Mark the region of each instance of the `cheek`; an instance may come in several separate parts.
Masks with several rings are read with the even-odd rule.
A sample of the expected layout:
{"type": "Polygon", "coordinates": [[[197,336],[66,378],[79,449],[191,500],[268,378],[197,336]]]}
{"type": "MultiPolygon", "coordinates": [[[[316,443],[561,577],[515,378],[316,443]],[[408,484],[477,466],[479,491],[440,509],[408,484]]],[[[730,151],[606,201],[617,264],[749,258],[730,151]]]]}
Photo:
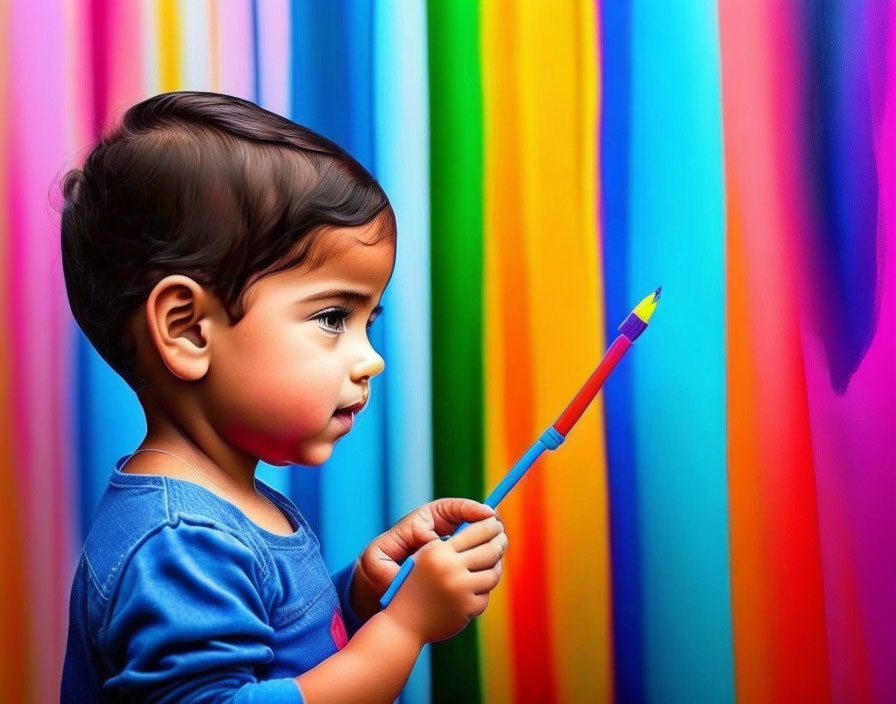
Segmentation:
{"type": "Polygon", "coordinates": [[[316,341],[281,329],[279,335],[258,335],[250,329],[238,339],[218,366],[213,393],[217,399],[222,399],[222,430],[231,441],[244,448],[258,450],[280,442],[290,444],[321,431],[329,421],[338,403],[342,380],[336,358],[316,341]]]}

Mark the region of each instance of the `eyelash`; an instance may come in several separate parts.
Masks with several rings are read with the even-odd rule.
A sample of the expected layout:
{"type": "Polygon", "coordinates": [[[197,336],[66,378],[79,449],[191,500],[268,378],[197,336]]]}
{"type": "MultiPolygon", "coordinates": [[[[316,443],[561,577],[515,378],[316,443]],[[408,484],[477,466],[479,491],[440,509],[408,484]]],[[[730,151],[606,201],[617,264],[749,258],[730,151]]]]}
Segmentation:
{"type": "MultiPolygon", "coordinates": [[[[315,317],[323,331],[331,335],[337,335],[345,332],[345,320],[351,316],[354,310],[341,306],[337,306],[318,313],[315,317]],[[323,322],[329,318],[336,318],[337,322],[336,326],[327,325],[323,322]]],[[[382,310],[382,306],[378,306],[372,313],[374,319],[368,322],[366,328],[369,331],[374,321],[382,310]]]]}

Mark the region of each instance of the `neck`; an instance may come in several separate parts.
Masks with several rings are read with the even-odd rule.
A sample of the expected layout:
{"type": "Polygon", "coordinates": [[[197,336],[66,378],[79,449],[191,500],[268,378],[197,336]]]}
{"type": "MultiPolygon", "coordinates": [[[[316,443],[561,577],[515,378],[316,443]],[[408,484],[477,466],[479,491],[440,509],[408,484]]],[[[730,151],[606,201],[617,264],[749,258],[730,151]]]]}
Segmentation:
{"type": "Polygon", "coordinates": [[[138,449],[157,449],[172,453],[196,468],[220,488],[239,496],[256,496],[255,476],[258,460],[227,442],[208,421],[195,399],[178,395],[176,399],[154,385],[141,389],[138,394],[147,424],[147,434],[138,449]]]}

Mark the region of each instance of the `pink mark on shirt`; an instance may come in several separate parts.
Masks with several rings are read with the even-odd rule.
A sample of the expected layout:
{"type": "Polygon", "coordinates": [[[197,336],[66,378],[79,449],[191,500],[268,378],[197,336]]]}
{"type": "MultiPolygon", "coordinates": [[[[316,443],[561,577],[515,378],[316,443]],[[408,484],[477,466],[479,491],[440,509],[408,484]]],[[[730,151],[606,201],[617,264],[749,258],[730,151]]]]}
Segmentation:
{"type": "Polygon", "coordinates": [[[344,623],[338,608],[335,608],[330,627],[330,633],[338,650],[344,648],[348,641],[348,639],[344,623]]]}

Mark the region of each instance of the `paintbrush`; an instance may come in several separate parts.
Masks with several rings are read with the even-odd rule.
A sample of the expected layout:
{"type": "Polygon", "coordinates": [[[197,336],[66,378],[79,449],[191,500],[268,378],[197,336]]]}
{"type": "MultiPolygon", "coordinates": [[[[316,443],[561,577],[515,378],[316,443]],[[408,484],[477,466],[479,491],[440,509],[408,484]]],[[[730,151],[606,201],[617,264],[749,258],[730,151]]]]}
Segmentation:
{"type": "MultiPolygon", "coordinates": [[[[495,508],[517,483],[545,450],[554,450],[561,445],[572,428],[581,417],[612,371],[631,346],[645,330],[659,302],[662,286],[643,299],[632,311],[618,329],[620,333],[610,346],[600,363],[554,424],[546,429],[539,438],[516,463],[486,499],[485,504],[495,508]]],[[[383,609],[388,605],[413,568],[413,555],[405,560],[380,602],[383,609]]],[[[456,535],[470,523],[460,524],[452,535],[456,535]]],[[[451,536],[442,536],[443,541],[451,536]]]]}

